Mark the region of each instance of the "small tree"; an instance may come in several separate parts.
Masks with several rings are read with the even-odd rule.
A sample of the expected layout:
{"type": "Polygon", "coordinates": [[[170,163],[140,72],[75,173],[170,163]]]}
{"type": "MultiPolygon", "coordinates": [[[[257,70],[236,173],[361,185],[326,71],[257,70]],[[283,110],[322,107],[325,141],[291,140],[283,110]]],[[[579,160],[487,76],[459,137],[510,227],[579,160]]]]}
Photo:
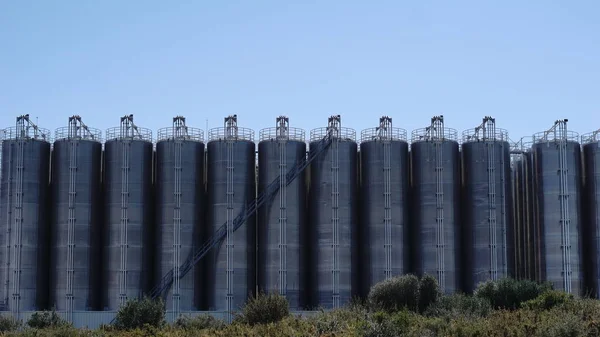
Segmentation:
{"type": "Polygon", "coordinates": [[[279,321],[289,316],[289,303],[285,297],[277,293],[271,292],[273,293],[259,293],[257,296],[250,299],[243,308],[239,319],[240,321],[251,325],[260,324],[265,324],[279,321]]]}
{"type": "Polygon", "coordinates": [[[440,295],[440,292],[437,280],[436,278],[430,275],[424,275],[419,282],[419,312],[421,313],[425,312],[426,309],[437,301],[440,295]]]}
{"type": "Polygon", "coordinates": [[[0,316],[0,332],[8,332],[17,330],[21,325],[21,321],[16,320],[12,317],[0,316]]]}
{"type": "Polygon", "coordinates": [[[35,312],[30,318],[27,322],[27,325],[32,328],[39,329],[43,329],[61,327],[66,327],[71,326],[71,324],[58,315],[53,309],[52,311],[35,312]]]}
{"type": "Polygon", "coordinates": [[[407,275],[395,277],[379,282],[372,287],[368,295],[368,299],[369,307],[376,311],[380,311],[393,312],[401,310],[405,308],[412,311],[417,311],[419,300],[419,280],[415,275],[407,275]]]}
{"type": "Polygon", "coordinates": [[[135,299],[127,301],[125,305],[121,306],[117,313],[114,324],[115,328],[122,330],[130,330],[138,328],[142,328],[147,325],[155,327],[162,327],[165,323],[165,311],[162,299],[152,300],[149,298],[145,298],[141,300],[135,299]]]}

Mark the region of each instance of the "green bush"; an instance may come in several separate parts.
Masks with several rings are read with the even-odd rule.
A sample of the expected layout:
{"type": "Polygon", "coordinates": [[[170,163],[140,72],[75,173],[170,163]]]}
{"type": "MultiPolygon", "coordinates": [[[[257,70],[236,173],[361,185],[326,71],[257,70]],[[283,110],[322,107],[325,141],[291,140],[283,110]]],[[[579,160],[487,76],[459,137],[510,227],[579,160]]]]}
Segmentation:
{"type": "Polygon", "coordinates": [[[538,283],[528,280],[517,280],[510,278],[505,278],[497,281],[488,281],[479,285],[475,292],[476,297],[487,299],[491,303],[493,308],[498,309],[503,309],[514,310],[520,308],[523,303],[537,297],[543,293],[552,289],[550,283],[538,283]]]}
{"type": "Polygon", "coordinates": [[[380,311],[393,312],[405,309],[413,311],[417,311],[419,303],[419,280],[415,275],[407,275],[395,277],[379,282],[372,287],[368,295],[368,303],[370,308],[374,311],[380,311]]]}
{"type": "Polygon", "coordinates": [[[58,315],[55,311],[43,311],[41,312],[35,312],[30,318],[27,322],[27,325],[32,328],[38,329],[42,329],[62,327],[68,327],[72,325],[58,315]]]}
{"type": "Polygon", "coordinates": [[[255,297],[251,298],[244,307],[240,316],[236,317],[239,321],[251,325],[277,322],[290,315],[289,308],[289,303],[285,297],[277,293],[260,293],[255,297]]]}
{"type": "Polygon", "coordinates": [[[174,324],[175,328],[186,330],[193,330],[216,329],[221,329],[225,327],[226,323],[222,320],[217,319],[211,315],[205,314],[206,315],[195,316],[197,317],[182,316],[177,319],[174,324]]]}
{"type": "Polygon", "coordinates": [[[115,320],[114,327],[120,330],[131,330],[148,326],[157,328],[162,327],[165,323],[165,311],[162,299],[152,300],[148,298],[141,299],[143,300],[134,299],[127,301],[125,305],[121,306],[116,315],[115,320]]]}
{"type": "Polygon", "coordinates": [[[12,317],[0,316],[0,332],[8,332],[16,330],[20,327],[21,327],[21,322],[16,320],[12,317]]]}
{"type": "Polygon", "coordinates": [[[419,300],[419,312],[421,313],[425,312],[426,309],[437,301],[440,295],[440,291],[437,280],[436,278],[430,275],[424,275],[419,282],[419,288],[418,292],[419,300]]]}
{"type": "Polygon", "coordinates": [[[425,311],[425,315],[431,317],[442,317],[448,319],[460,319],[458,318],[475,319],[485,317],[493,310],[490,303],[487,299],[459,294],[452,294],[454,295],[443,296],[425,311]]]}
{"type": "Polygon", "coordinates": [[[523,307],[532,310],[548,310],[559,305],[562,305],[570,301],[574,300],[574,295],[570,294],[560,291],[552,290],[543,293],[534,299],[527,301],[522,304],[523,307]]]}

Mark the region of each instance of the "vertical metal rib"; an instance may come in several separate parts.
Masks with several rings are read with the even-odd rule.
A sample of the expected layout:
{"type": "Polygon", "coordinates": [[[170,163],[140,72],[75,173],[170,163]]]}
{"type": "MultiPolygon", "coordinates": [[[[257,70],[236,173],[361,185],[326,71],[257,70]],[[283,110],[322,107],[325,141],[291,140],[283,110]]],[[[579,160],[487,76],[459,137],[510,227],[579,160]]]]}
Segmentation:
{"type": "MultiPolygon", "coordinates": [[[[510,276],[508,269],[508,238],[507,223],[509,219],[506,213],[506,187],[507,189],[506,180],[505,157],[504,145],[505,147],[505,143],[503,140],[499,143],[501,144],[500,149],[501,161],[500,165],[501,169],[501,182],[500,186],[502,186],[500,193],[501,193],[501,229],[502,251],[503,256],[502,259],[502,277],[506,277],[510,276]]],[[[513,240],[513,250],[515,245],[513,240]]]]}
{"type": "Polygon", "coordinates": [[[339,247],[339,213],[338,215],[339,202],[339,138],[335,138],[333,141],[331,151],[331,158],[332,190],[331,194],[332,200],[332,216],[331,220],[332,224],[332,265],[332,290],[333,308],[339,308],[340,302],[340,293],[339,288],[340,284],[339,247]]]}
{"type": "MultiPolygon", "coordinates": [[[[8,153],[8,164],[7,169],[8,173],[7,182],[7,201],[6,234],[5,248],[6,254],[6,259],[5,292],[5,296],[4,301],[6,306],[9,306],[10,296],[10,279],[11,275],[10,270],[11,266],[12,238],[12,195],[13,163],[12,165],[13,157],[13,144],[8,143],[9,152],[8,153]]],[[[12,310],[12,306],[10,309],[12,310]]]]}
{"type": "Polygon", "coordinates": [[[75,234],[76,213],[75,210],[76,201],[77,167],[77,149],[78,145],[77,140],[71,139],[69,142],[70,149],[69,170],[69,186],[68,209],[67,242],[67,266],[66,299],[67,318],[69,322],[72,322],[74,306],[74,295],[73,291],[74,273],[74,256],[75,234]]]}
{"type": "Polygon", "coordinates": [[[383,140],[384,164],[383,167],[384,189],[384,225],[385,231],[384,235],[385,267],[384,273],[386,279],[392,278],[392,232],[391,199],[391,139],[385,138],[383,140]]]}
{"type": "Polygon", "coordinates": [[[442,292],[445,291],[446,284],[445,275],[445,243],[444,220],[444,202],[443,179],[443,139],[434,139],[435,157],[436,185],[436,215],[437,229],[436,233],[437,267],[438,281],[442,292]]]}
{"type": "Polygon", "coordinates": [[[233,160],[233,146],[234,140],[227,139],[227,181],[226,185],[227,203],[227,230],[226,243],[227,261],[226,265],[227,293],[226,297],[227,307],[227,314],[228,320],[230,323],[232,319],[233,287],[233,237],[232,239],[233,231],[233,222],[234,218],[233,209],[233,177],[234,173],[233,160]]]}
{"type": "Polygon", "coordinates": [[[130,146],[131,144],[128,139],[123,138],[121,141],[122,156],[121,179],[121,216],[120,239],[120,265],[119,290],[119,299],[120,305],[124,305],[127,300],[127,291],[128,253],[128,224],[129,220],[128,215],[129,193],[130,146]]]}
{"type": "Polygon", "coordinates": [[[172,290],[173,308],[173,318],[176,319],[178,317],[180,309],[180,273],[179,269],[181,264],[181,200],[182,196],[181,189],[182,161],[182,150],[183,144],[181,138],[176,136],[173,143],[174,149],[174,188],[173,195],[174,199],[173,220],[173,261],[174,265],[173,272],[173,286],[172,290]]]}
{"type": "Polygon", "coordinates": [[[287,211],[286,178],[287,168],[286,161],[287,157],[286,154],[287,140],[282,138],[279,142],[279,147],[280,157],[279,159],[280,189],[279,193],[280,197],[280,205],[279,228],[280,232],[279,249],[280,256],[279,275],[279,291],[282,296],[286,296],[287,292],[287,211]]]}
{"type": "Polygon", "coordinates": [[[560,218],[562,230],[562,242],[563,272],[564,288],[567,293],[571,293],[572,287],[571,281],[570,234],[570,223],[569,204],[568,200],[569,196],[568,181],[568,169],[566,153],[567,152],[566,123],[560,123],[559,127],[560,139],[558,140],[559,154],[559,168],[560,190],[560,218]]]}
{"type": "MultiPolygon", "coordinates": [[[[487,159],[488,165],[487,169],[488,173],[488,218],[490,241],[490,268],[489,272],[491,280],[497,280],[498,276],[497,226],[496,211],[496,198],[495,165],[495,142],[492,137],[490,140],[486,141],[487,159]]],[[[493,130],[489,130],[493,136],[494,134],[493,125],[489,124],[493,130]]]]}
{"type": "Polygon", "coordinates": [[[20,313],[20,279],[21,273],[22,235],[23,209],[23,189],[24,151],[26,140],[18,136],[17,143],[16,177],[15,190],[15,199],[14,230],[14,234],[13,275],[13,290],[12,299],[13,299],[11,311],[15,314],[14,318],[18,318],[20,313]]]}

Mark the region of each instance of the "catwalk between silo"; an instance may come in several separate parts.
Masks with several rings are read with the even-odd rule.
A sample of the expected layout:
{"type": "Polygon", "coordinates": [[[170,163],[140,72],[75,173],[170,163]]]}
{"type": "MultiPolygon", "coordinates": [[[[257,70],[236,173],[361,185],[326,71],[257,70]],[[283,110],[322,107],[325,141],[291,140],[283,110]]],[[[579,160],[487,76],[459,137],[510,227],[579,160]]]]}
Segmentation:
{"type": "Polygon", "coordinates": [[[310,249],[311,261],[310,265],[312,302],[313,307],[337,308],[349,302],[353,296],[358,294],[358,246],[357,191],[357,147],[354,130],[341,127],[340,115],[330,117],[328,127],[311,130],[310,151],[315,151],[319,142],[328,132],[332,132],[333,140],[330,146],[311,163],[309,208],[310,212],[310,249]]]}
{"type": "MultiPolygon", "coordinates": [[[[207,158],[207,191],[208,195],[207,210],[207,237],[212,236],[223,224],[228,223],[228,228],[233,228],[233,221],[256,196],[255,154],[254,131],[237,126],[237,115],[226,117],[224,127],[209,130],[207,158]]],[[[210,250],[206,258],[206,295],[208,310],[223,311],[238,311],[250,295],[254,294],[256,284],[255,271],[256,242],[255,237],[255,217],[253,214],[236,232],[230,232],[220,244],[210,250]]]]}
{"type": "MultiPolygon", "coordinates": [[[[205,149],[202,130],[185,125],[185,118],[179,115],[173,119],[173,126],[158,130],[158,134],[156,146],[156,191],[155,205],[157,226],[156,231],[156,239],[155,280],[160,280],[164,275],[172,270],[179,274],[179,267],[193,254],[195,249],[201,245],[204,240],[201,233],[204,223],[205,202],[204,193],[204,163],[205,149]]],[[[198,263],[191,272],[181,279],[175,278],[170,288],[163,295],[167,311],[171,309],[176,316],[181,311],[200,310],[202,297],[201,292],[203,284],[200,265],[198,263]]]]}
{"type": "Polygon", "coordinates": [[[361,134],[360,168],[361,182],[360,188],[361,212],[360,230],[361,260],[361,295],[366,296],[373,285],[383,280],[408,273],[409,269],[409,222],[408,197],[409,190],[408,171],[408,144],[406,140],[406,131],[392,126],[392,119],[386,116],[381,118],[379,127],[363,130],[361,134]]]}
{"type": "Polygon", "coordinates": [[[432,117],[431,125],[426,128],[412,131],[411,158],[411,205],[413,230],[413,265],[415,272],[419,275],[427,274],[435,276],[442,292],[447,294],[456,293],[461,287],[460,236],[460,198],[459,151],[456,130],[444,127],[443,116],[432,117]]]}
{"type": "Polygon", "coordinates": [[[103,285],[103,309],[108,310],[116,310],[129,299],[142,297],[152,284],[151,262],[152,250],[151,244],[153,231],[152,210],[152,159],[153,153],[152,134],[150,130],[136,126],[133,122],[133,115],[121,117],[121,126],[107,130],[104,157],[104,205],[105,209],[103,245],[103,262],[104,266],[103,285]]]}
{"type": "Polygon", "coordinates": [[[291,310],[298,310],[304,308],[307,296],[306,281],[306,255],[308,248],[306,244],[306,171],[302,173],[286,187],[285,178],[289,170],[306,158],[305,132],[299,129],[290,127],[288,117],[277,117],[277,127],[260,130],[260,141],[258,147],[259,170],[258,179],[258,194],[260,195],[278,176],[282,177],[279,190],[274,197],[258,210],[258,282],[259,290],[267,293],[272,292],[280,293],[287,298],[291,310]]]}
{"type": "Polygon", "coordinates": [[[52,158],[52,207],[50,285],[50,305],[59,311],[65,311],[70,315],[73,311],[98,310],[99,304],[99,280],[101,276],[100,255],[101,242],[98,238],[101,232],[101,176],[102,134],[100,130],[87,127],[78,116],[71,116],[69,120],[69,126],[56,130],[52,158]]]}
{"type": "Polygon", "coordinates": [[[0,243],[4,244],[5,249],[0,249],[0,279],[3,284],[0,288],[0,300],[3,304],[3,310],[17,312],[47,309],[48,270],[49,184],[50,134],[48,130],[40,128],[30,121],[28,115],[18,116],[16,126],[5,129],[2,144],[2,167],[0,187],[0,243]]]}
{"type": "Polygon", "coordinates": [[[508,277],[514,277],[514,244],[512,214],[512,200],[510,178],[510,145],[507,140],[509,134],[504,130],[495,127],[495,119],[486,116],[481,125],[474,129],[463,132],[462,154],[463,212],[463,220],[464,278],[465,290],[472,293],[478,284],[490,280],[496,280],[508,277]]]}
{"type": "Polygon", "coordinates": [[[541,280],[551,282],[555,289],[579,295],[583,295],[586,291],[584,283],[584,259],[582,251],[581,196],[581,153],[577,133],[567,131],[566,124],[567,120],[556,121],[554,126],[547,131],[534,135],[534,142],[532,146],[535,181],[534,185],[536,209],[536,227],[540,241],[539,251],[540,261],[539,267],[541,280]]]}

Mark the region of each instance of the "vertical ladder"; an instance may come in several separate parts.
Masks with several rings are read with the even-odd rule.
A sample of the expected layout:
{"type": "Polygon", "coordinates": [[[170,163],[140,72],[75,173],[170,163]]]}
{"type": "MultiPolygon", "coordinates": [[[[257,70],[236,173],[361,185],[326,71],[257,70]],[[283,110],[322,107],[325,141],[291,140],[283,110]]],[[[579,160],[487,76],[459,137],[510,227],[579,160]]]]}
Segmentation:
{"type": "Polygon", "coordinates": [[[560,219],[562,234],[562,241],[561,245],[563,262],[562,270],[564,291],[571,294],[572,288],[572,280],[571,261],[570,226],[569,199],[568,173],[567,154],[567,145],[566,122],[563,123],[559,122],[559,132],[560,138],[558,141],[559,166],[558,170],[560,185],[559,199],[560,203],[560,219]]]}
{"type": "Polygon", "coordinates": [[[287,173],[287,156],[286,154],[287,142],[285,138],[281,137],[279,141],[279,152],[280,156],[279,161],[279,174],[281,178],[279,182],[280,183],[279,192],[280,199],[279,220],[279,264],[279,291],[282,296],[287,296],[287,186],[285,177],[287,173]]]}
{"type": "Polygon", "coordinates": [[[67,316],[67,321],[72,322],[74,306],[74,291],[73,287],[74,277],[74,257],[75,235],[76,214],[75,210],[76,200],[77,169],[78,165],[77,160],[77,150],[78,144],[76,139],[70,139],[69,144],[70,155],[69,162],[69,179],[68,212],[67,237],[67,279],[65,296],[67,316]]]}
{"type": "Polygon", "coordinates": [[[130,160],[130,149],[131,143],[129,139],[123,138],[121,140],[122,157],[121,178],[121,213],[120,236],[120,264],[119,287],[119,301],[121,306],[125,304],[128,296],[127,291],[128,256],[128,227],[129,219],[128,215],[129,197],[129,182],[130,160]]]}
{"type": "Polygon", "coordinates": [[[490,241],[489,245],[490,251],[490,263],[489,276],[491,280],[498,280],[498,267],[497,234],[496,202],[495,155],[495,141],[490,138],[490,141],[486,140],[485,144],[487,151],[487,161],[488,165],[487,169],[488,177],[488,215],[489,237],[490,241]]]}
{"type": "MultiPolygon", "coordinates": [[[[501,229],[502,251],[503,255],[502,260],[502,277],[506,277],[510,276],[508,272],[508,236],[507,225],[508,219],[506,211],[506,195],[507,191],[505,161],[505,143],[503,138],[500,142],[500,151],[501,157],[500,161],[501,173],[501,177],[500,175],[501,182],[500,186],[502,186],[501,191],[501,229]]],[[[513,243],[513,250],[515,245],[513,243]]]]}
{"type": "Polygon", "coordinates": [[[7,195],[7,203],[6,210],[7,214],[6,219],[6,238],[5,245],[6,273],[4,282],[5,292],[5,296],[4,300],[5,306],[9,306],[10,297],[9,293],[10,293],[11,264],[12,238],[11,234],[12,224],[12,220],[13,180],[13,141],[7,142],[8,150],[8,158],[7,162],[8,164],[6,168],[8,176],[6,177],[7,195]]]}
{"type": "Polygon", "coordinates": [[[174,199],[173,218],[173,265],[174,263],[173,274],[174,274],[172,296],[173,304],[173,319],[175,320],[179,316],[180,308],[180,287],[179,268],[181,264],[181,202],[182,194],[181,190],[182,170],[182,151],[183,143],[180,137],[175,137],[173,145],[174,147],[174,188],[173,195],[174,199]]]}
{"type": "Polygon", "coordinates": [[[331,151],[331,166],[332,188],[331,192],[332,204],[332,214],[331,218],[332,226],[332,289],[333,309],[339,308],[340,304],[340,260],[339,262],[340,254],[339,250],[340,246],[339,217],[338,210],[339,212],[339,137],[333,140],[331,151]]]}
{"type": "Polygon", "coordinates": [[[444,144],[443,139],[435,139],[433,142],[435,154],[436,189],[436,220],[437,228],[436,233],[437,273],[440,289],[444,292],[446,289],[445,266],[445,242],[444,219],[444,200],[443,177],[443,146],[444,144]]]}
{"type": "Polygon", "coordinates": [[[383,139],[383,164],[384,192],[383,190],[384,198],[384,224],[385,232],[384,236],[385,264],[384,275],[386,280],[392,278],[392,227],[391,204],[391,140],[387,137],[383,139]]]}
{"type": "MultiPolygon", "coordinates": [[[[24,137],[24,135],[17,134],[17,139],[16,143],[17,147],[16,172],[15,191],[15,203],[14,208],[15,212],[14,217],[14,238],[13,245],[14,249],[13,260],[13,275],[12,290],[13,288],[11,310],[15,316],[13,317],[18,318],[20,313],[20,282],[21,274],[22,234],[23,210],[24,160],[24,153],[27,140],[24,137]]],[[[25,130],[16,130],[20,132],[25,130]]]]}
{"type": "Polygon", "coordinates": [[[234,272],[233,268],[234,260],[233,252],[234,242],[232,237],[234,229],[233,224],[234,217],[233,210],[234,184],[233,178],[234,176],[234,151],[233,147],[234,139],[226,139],[227,145],[226,151],[227,153],[226,167],[227,175],[226,191],[227,201],[227,213],[226,217],[227,225],[226,248],[226,253],[227,261],[226,265],[227,293],[226,297],[227,307],[227,317],[229,323],[232,319],[234,292],[233,276],[234,272]]]}

